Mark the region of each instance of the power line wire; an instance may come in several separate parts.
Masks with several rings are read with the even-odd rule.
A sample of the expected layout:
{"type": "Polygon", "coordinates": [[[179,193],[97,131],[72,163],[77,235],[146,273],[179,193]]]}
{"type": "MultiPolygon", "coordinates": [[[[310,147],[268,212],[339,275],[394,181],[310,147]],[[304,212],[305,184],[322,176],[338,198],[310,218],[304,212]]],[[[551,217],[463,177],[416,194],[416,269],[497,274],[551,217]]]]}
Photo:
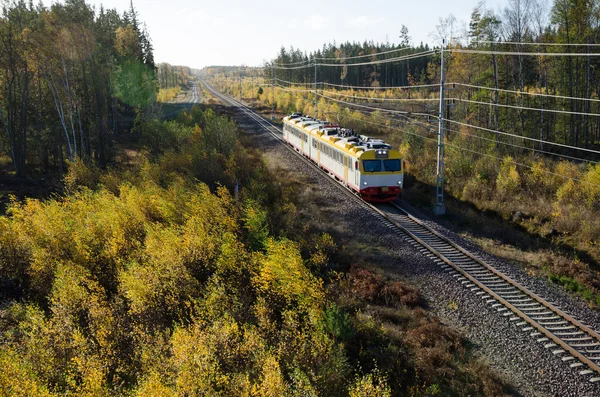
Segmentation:
{"type": "Polygon", "coordinates": [[[432,114],[415,112],[406,111],[402,111],[390,109],[372,107],[364,105],[356,104],[340,100],[326,96],[326,95],[319,94],[317,95],[332,101],[352,106],[362,108],[369,109],[395,114],[407,114],[428,117],[432,117],[437,118],[439,117],[432,114]]]}
{"type": "MultiPolygon", "coordinates": [[[[396,102],[412,102],[433,101],[439,101],[439,98],[416,98],[412,99],[408,98],[392,98],[370,97],[366,97],[337,93],[333,91],[323,90],[323,92],[329,93],[338,96],[349,97],[349,98],[369,100],[376,100],[396,102]]],[[[447,99],[453,99],[452,97],[447,99]]]]}
{"type": "Polygon", "coordinates": [[[563,110],[547,109],[526,107],[514,105],[501,104],[499,103],[497,104],[489,102],[478,101],[459,98],[452,98],[458,100],[459,102],[463,102],[483,105],[503,107],[504,108],[508,108],[524,110],[539,111],[544,112],[564,114],[591,116],[600,117],[600,114],[596,113],[592,113],[569,111],[563,110]]]}
{"type": "Polygon", "coordinates": [[[302,64],[309,63],[313,62],[313,59],[309,59],[307,60],[294,62],[286,63],[273,63],[273,65],[278,66],[289,66],[302,64]]]}
{"type": "Polygon", "coordinates": [[[478,54],[491,55],[503,55],[526,56],[550,56],[554,57],[559,56],[591,56],[600,56],[600,52],[598,53],[554,53],[532,52],[510,51],[491,51],[483,50],[461,49],[444,49],[445,52],[454,53],[478,54]]]}
{"type": "Polygon", "coordinates": [[[435,54],[436,52],[434,49],[429,51],[425,51],[413,54],[400,57],[386,59],[366,62],[357,63],[353,63],[347,64],[348,63],[339,64],[335,64],[317,63],[317,66],[332,67],[357,66],[362,66],[389,63],[418,58],[424,57],[435,54]]]}
{"type": "MultiPolygon", "coordinates": [[[[465,132],[452,129],[446,128],[447,131],[455,132],[455,133],[487,141],[494,143],[503,145],[535,152],[538,153],[559,157],[571,160],[580,162],[584,162],[594,164],[600,164],[600,162],[595,161],[567,155],[547,151],[542,149],[538,149],[524,146],[502,141],[488,138],[478,135],[470,134],[465,132]]],[[[414,122],[419,123],[415,119],[414,122]]]]}
{"type": "Polygon", "coordinates": [[[292,70],[303,69],[307,68],[314,67],[314,64],[310,63],[312,64],[308,64],[300,66],[289,66],[291,67],[284,66],[280,66],[274,65],[273,68],[277,70],[292,70]]]}
{"type": "Polygon", "coordinates": [[[528,42],[523,42],[501,41],[495,41],[477,40],[473,40],[472,43],[494,44],[498,44],[500,45],[504,44],[511,45],[524,45],[547,46],[565,46],[586,47],[599,47],[600,44],[596,44],[572,43],[560,43],[528,42]]]}
{"type": "Polygon", "coordinates": [[[302,61],[293,62],[289,63],[274,63],[275,66],[289,66],[302,64],[307,63],[314,62],[314,60],[327,61],[342,61],[352,59],[359,59],[371,57],[375,57],[392,53],[404,51],[412,49],[412,47],[404,47],[396,49],[375,53],[355,56],[345,57],[340,58],[322,57],[316,57],[302,61]]]}
{"type": "Polygon", "coordinates": [[[376,53],[363,55],[355,56],[340,58],[315,58],[318,60],[337,60],[339,61],[351,59],[357,59],[361,58],[372,57],[397,52],[403,51],[413,48],[411,47],[405,47],[397,49],[376,53]]]}
{"type": "Polygon", "coordinates": [[[300,83],[292,82],[284,80],[277,78],[275,78],[275,80],[280,82],[292,85],[310,86],[314,86],[314,83],[300,83]]]}
{"type": "Polygon", "coordinates": [[[310,92],[314,93],[314,90],[308,89],[296,89],[288,87],[283,86],[279,84],[275,84],[275,86],[285,91],[300,92],[310,92]]]}
{"type": "Polygon", "coordinates": [[[337,87],[349,89],[366,90],[383,90],[406,89],[413,89],[422,88],[439,87],[440,83],[436,84],[412,85],[406,86],[384,87],[371,87],[357,86],[353,86],[334,84],[322,82],[321,84],[327,86],[337,87]]]}
{"type": "Polygon", "coordinates": [[[457,121],[449,119],[446,119],[447,122],[464,126],[485,131],[517,138],[536,142],[547,145],[552,145],[575,150],[579,150],[587,152],[596,154],[600,154],[600,151],[578,147],[573,146],[554,142],[546,141],[535,138],[527,137],[496,130],[493,130],[488,128],[476,126],[470,124],[457,121]]]}
{"type": "Polygon", "coordinates": [[[521,95],[538,96],[554,98],[560,99],[575,100],[587,101],[596,102],[600,102],[600,99],[585,98],[564,96],[548,94],[540,93],[535,93],[526,91],[522,91],[502,89],[497,89],[492,87],[488,87],[468,84],[462,83],[447,83],[446,85],[462,86],[463,87],[478,89],[510,93],[521,95]]]}

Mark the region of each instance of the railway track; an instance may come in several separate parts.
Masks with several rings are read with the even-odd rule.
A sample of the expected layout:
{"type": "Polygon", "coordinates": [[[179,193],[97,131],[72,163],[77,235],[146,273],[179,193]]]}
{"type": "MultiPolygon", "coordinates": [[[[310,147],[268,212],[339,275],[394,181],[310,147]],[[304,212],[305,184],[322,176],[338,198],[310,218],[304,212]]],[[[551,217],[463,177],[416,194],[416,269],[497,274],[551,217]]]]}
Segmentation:
{"type": "MultiPolygon", "coordinates": [[[[600,382],[600,334],[558,307],[539,296],[508,276],[428,226],[395,203],[378,205],[367,204],[343,185],[334,179],[330,178],[344,193],[355,200],[358,204],[367,209],[411,244],[422,247],[421,251],[431,257],[463,285],[509,321],[529,334],[548,349],[561,361],[583,375],[588,375],[590,382],[600,382]]],[[[247,116],[284,144],[286,148],[295,153],[309,166],[320,171],[320,168],[288,145],[283,139],[280,129],[266,120],[246,106],[218,92],[204,82],[207,88],[212,94],[242,111],[247,116]]]]}

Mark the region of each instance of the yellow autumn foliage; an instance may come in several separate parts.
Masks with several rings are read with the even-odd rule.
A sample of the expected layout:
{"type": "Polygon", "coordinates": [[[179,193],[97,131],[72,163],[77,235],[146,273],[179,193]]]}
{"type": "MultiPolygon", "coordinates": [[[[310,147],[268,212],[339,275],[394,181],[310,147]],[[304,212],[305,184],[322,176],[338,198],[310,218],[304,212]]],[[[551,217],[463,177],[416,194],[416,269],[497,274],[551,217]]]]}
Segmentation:
{"type": "Polygon", "coordinates": [[[3,347],[0,350],[0,385],[0,394],[4,396],[27,397],[48,397],[52,395],[36,376],[31,367],[17,354],[10,349],[3,347]]]}
{"type": "Polygon", "coordinates": [[[301,308],[308,311],[321,306],[324,298],[324,292],[320,281],[315,278],[308,270],[304,264],[297,247],[292,241],[284,240],[277,241],[269,238],[266,245],[266,253],[261,261],[260,266],[252,281],[259,291],[265,295],[282,300],[286,305],[296,304],[301,308]]]}

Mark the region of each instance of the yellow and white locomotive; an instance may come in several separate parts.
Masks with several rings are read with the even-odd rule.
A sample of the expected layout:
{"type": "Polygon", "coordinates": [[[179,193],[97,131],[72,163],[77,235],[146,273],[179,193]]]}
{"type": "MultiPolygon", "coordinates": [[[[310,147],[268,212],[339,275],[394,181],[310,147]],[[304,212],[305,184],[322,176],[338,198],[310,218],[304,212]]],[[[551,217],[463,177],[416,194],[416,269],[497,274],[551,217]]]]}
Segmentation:
{"type": "Polygon", "coordinates": [[[295,113],[283,118],[283,133],[284,139],[297,150],[355,191],[366,201],[375,202],[383,202],[395,200],[401,193],[403,184],[403,162],[398,152],[382,140],[359,135],[354,130],[342,128],[337,125],[295,113]]]}

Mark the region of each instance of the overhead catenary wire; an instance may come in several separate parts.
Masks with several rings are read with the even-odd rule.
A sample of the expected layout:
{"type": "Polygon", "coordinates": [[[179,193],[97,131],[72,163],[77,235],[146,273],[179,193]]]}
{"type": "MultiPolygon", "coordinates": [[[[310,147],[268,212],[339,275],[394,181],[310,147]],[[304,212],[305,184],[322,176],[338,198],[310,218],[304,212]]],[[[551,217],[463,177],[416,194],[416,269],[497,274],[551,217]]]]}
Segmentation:
{"type": "Polygon", "coordinates": [[[351,59],[356,59],[372,57],[389,54],[391,53],[403,51],[410,49],[412,48],[410,47],[403,47],[397,49],[385,51],[382,52],[369,54],[354,56],[338,58],[327,58],[319,57],[315,59],[319,60],[323,60],[340,61],[351,59]]]}
{"type": "Polygon", "coordinates": [[[527,107],[521,106],[496,103],[480,101],[458,98],[451,98],[461,102],[470,103],[491,106],[496,106],[505,108],[509,108],[521,110],[539,111],[544,112],[564,114],[578,115],[589,116],[600,117],[600,114],[596,113],[591,113],[571,111],[564,110],[548,109],[527,107]]]}
{"type": "Polygon", "coordinates": [[[310,63],[314,61],[313,59],[308,59],[306,60],[294,62],[284,63],[275,63],[274,61],[273,65],[278,66],[290,66],[303,64],[310,63]]]}
{"type": "MultiPolygon", "coordinates": [[[[439,98],[413,98],[415,99],[407,98],[393,98],[371,97],[365,97],[341,93],[337,93],[333,91],[323,90],[323,92],[339,96],[357,99],[370,100],[375,100],[387,102],[418,102],[435,101],[439,101],[439,98]]],[[[452,98],[447,98],[450,99],[452,98]]]]}
{"type": "Polygon", "coordinates": [[[401,89],[399,90],[407,89],[430,88],[439,87],[441,84],[427,84],[417,85],[399,86],[377,87],[354,86],[335,84],[323,82],[321,84],[325,86],[338,87],[347,89],[364,90],[394,90],[401,89]]]}
{"type": "Polygon", "coordinates": [[[352,106],[367,109],[376,110],[387,113],[396,114],[408,114],[420,116],[437,118],[439,117],[435,115],[430,113],[424,113],[407,111],[403,111],[391,109],[380,108],[357,104],[352,103],[336,99],[322,94],[318,94],[318,96],[328,99],[332,101],[352,106]]]}
{"type": "Polygon", "coordinates": [[[498,41],[476,40],[472,40],[471,43],[493,44],[502,45],[521,45],[544,46],[561,46],[584,47],[600,47],[600,44],[596,44],[590,43],[591,44],[581,43],[558,43],[536,42],[524,42],[502,41],[498,41]]]}
{"type": "Polygon", "coordinates": [[[540,143],[545,145],[549,145],[566,148],[568,149],[584,151],[589,153],[600,154],[600,151],[584,148],[548,141],[541,140],[536,138],[527,137],[501,131],[491,129],[484,127],[477,126],[449,119],[446,119],[447,122],[489,132],[521,139],[540,143]]]}
{"type": "Polygon", "coordinates": [[[280,82],[292,85],[309,86],[314,86],[314,83],[300,83],[288,81],[277,78],[275,78],[275,80],[280,82]]]}
{"type": "Polygon", "coordinates": [[[569,100],[574,100],[596,102],[600,102],[600,99],[590,98],[575,97],[556,95],[550,94],[538,93],[526,91],[511,90],[505,89],[497,89],[493,87],[488,87],[482,86],[463,83],[446,83],[446,86],[458,86],[476,89],[480,89],[494,91],[509,93],[520,95],[537,96],[553,98],[569,100]]]}
{"type": "Polygon", "coordinates": [[[480,54],[485,55],[501,55],[524,56],[548,56],[555,57],[560,56],[589,57],[593,57],[600,56],[600,52],[596,53],[563,53],[541,52],[506,51],[486,50],[465,49],[461,49],[456,48],[452,49],[444,49],[443,51],[450,53],[480,54]]]}
{"type": "Polygon", "coordinates": [[[317,63],[317,66],[330,67],[358,66],[362,66],[380,64],[396,62],[406,60],[414,59],[429,56],[434,54],[438,51],[434,50],[430,50],[404,56],[386,59],[370,61],[369,62],[351,63],[317,63]]]}
{"type": "MultiPolygon", "coordinates": [[[[419,58],[435,54],[438,50],[428,50],[404,56],[397,57],[372,61],[355,63],[316,63],[316,66],[327,67],[342,67],[361,66],[381,64],[390,63],[413,59],[419,58]]],[[[291,70],[304,69],[315,66],[315,62],[311,62],[311,63],[303,65],[297,66],[281,66],[273,65],[273,68],[279,70],[291,70]]]]}
{"type": "Polygon", "coordinates": [[[312,67],[314,67],[314,63],[309,63],[309,64],[298,66],[280,66],[274,65],[273,68],[277,70],[293,70],[304,69],[312,67]]]}
{"type": "MultiPolygon", "coordinates": [[[[454,132],[458,134],[490,142],[501,145],[508,146],[533,152],[562,158],[580,162],[583,162],[593,164],[600,164],[600,162],[563,154],[547,151],[542,149],[538,149],[533,147],[529,147],[499,140],[497,140],[481,136],[481,135],[470,134],[465,132],[445,127],[447,131],[454,132]]],[[[411,120],[414,122],[420,124],[418,120],[411,120]]]]}
{"type": "Polygon", "coordinates": [[[327,57],[316,57],[310,58],[306,60],[294,62],[286,63],[274,63],[275,66],[290,66],[297,65],[314,62],[315,60],[326,61],[343,61],[353,59],[359,59],[373,57],[377,57],[382,55],[386,55],[391,53],[400,52],[412,49],[412,47],[404,47],[391,50],[374,53],[354,56],[346,57],[335,58],[327,57]]]}

